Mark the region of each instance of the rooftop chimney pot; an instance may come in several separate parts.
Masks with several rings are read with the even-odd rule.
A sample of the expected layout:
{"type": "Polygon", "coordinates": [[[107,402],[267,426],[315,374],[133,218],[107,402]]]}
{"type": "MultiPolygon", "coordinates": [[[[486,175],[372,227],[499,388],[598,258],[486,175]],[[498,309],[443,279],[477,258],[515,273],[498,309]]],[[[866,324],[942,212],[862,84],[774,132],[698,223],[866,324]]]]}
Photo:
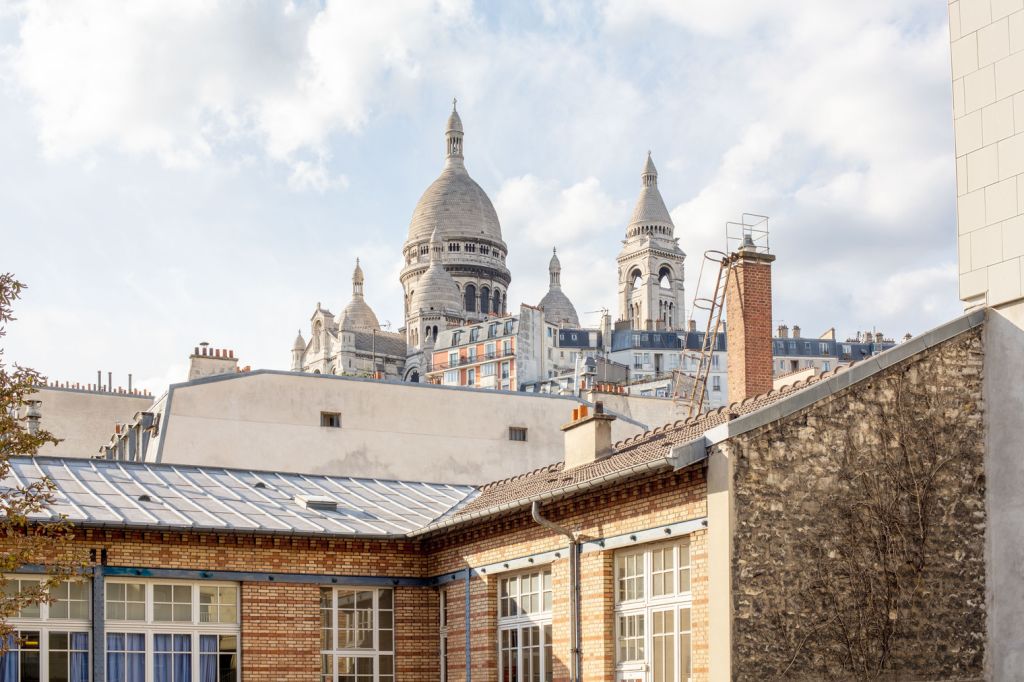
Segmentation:
{"type": "Polygon", "coordinates": [[[594,414],[589,414],[585,405],[573,410],[574,416],[573,421],[563,426],[565,450],[564,461],[565,471],[594,462],[612,453],[611,423],[617,417],[603,412],[603,404],[597,403],[594,414]]]}

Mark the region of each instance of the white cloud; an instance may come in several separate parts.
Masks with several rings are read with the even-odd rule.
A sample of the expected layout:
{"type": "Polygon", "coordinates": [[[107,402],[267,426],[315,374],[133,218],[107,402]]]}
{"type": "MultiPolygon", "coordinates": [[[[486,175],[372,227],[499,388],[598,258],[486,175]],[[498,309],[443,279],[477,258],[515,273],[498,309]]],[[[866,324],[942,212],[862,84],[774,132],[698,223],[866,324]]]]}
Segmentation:
{"type": "Polygon", "coordinates": [[[501,219],[506,240],[518,241],[517,237],[525,237],[533,245],[548,247],[574,243],[582,237],[600,233],[617,225],[625,208],[623,203],[615,201],[606,194],[597,178],[590,177],[564,188],[556,181],[539,179],[531,174],[506,180],[494,198],[495,207],[501,219]]]}
{"type": "Polygon", "coordinates": [[[315,161],[297,160],[292,162],[292,172],[288,180],[288,187],[294,191],[304,191],[311,190],[322,194],[331,188],[346,189],[349,184],[348,178],[343,175],[332,177],[326,164],[324,157],[320,156],[315,161]]]}
{"type": "Polygon", "coordinates": [[[925,313],[933,314],[943,311],[948,305],[948,290],[958,282],[956,265],[950,263],[935,266],[911,269],[895,273],[878,281],[867,283],[861,295],[855,298],[859,314],[866,316],[871,315],[879,316],[892,324],[898,324],[902,317],[912,308],[916,308],[925,313]]]}
{"type": "Polygon", "coordinates": [[[188,0],[178,2],[140,1],[114,8],[102,0],[68,3],[44,0],[25,6],[18,47],[10,64],[17,82],[32,96],[43,148],[50,157],[73,157],[107,147],[134,154],[154,154],[167,166],[194,168],[215,158],[218,149],[256,140],[274,160],[293,161],[298,176],[309,176],[308,164],[293,159],[300,150],[321,151],[331,133],[360,131],[376,105],[400,94],[404,85],[421,78],[422,63],[448,36],[450,29],[468,18],[466,2],[394,2],[366,4],[337,0],[316,11],[304,6],[237,5],[188,0]]]}
{"type": "MultiPolygon", "coordinates": [[[[760,0],[719,0],[715,2],[705,2],[701,0],[609,0],[604,7],[604,19],[611,29],[631,28],[652,21],[667,21],[694,32],[722,37],[741,33],[755,23],[780,12],[780,5],[776,3],[767,3],[760,0]]],[[[795,0],[789,0],[788,4],[797,4],[795,0]]]]}
{"type": "Polygon", "coordinates": [[[583,3],[356,2],[232,4],[141,0],[116,8],[98,0],[4,4],[0,1],[0,121],[8,135],[0,137],[0,198],[18,229],[13,248],[47,255],[24,266],[29,283],[53,283],[45,292],[54,308],[75,306],[77,318],[50,315],[20,350],[44,358],[65,375],[106,365],[108,334],[96,332],[93,346],[49,342],[74,336],[83,325],[112,326],[111,305],[132,313],[131,338],[120,328],[117,359],[139,376],[158,377],[201,337],[238,348],[254,366],[286,366],[288,345],[318,299],[338,310],[348,300],[352,259],[362,255],[369,299],[379,316],[401,324],[400,247],[416,200],[438,171],[439,134],[448,98],[457,94],[467,131],[467,167],[494,198],[508,244],[514,301],[537,302],[546,289],[549,248],[558,245],[565,289],[581,313],[616,304],[615,260],[637,190],[643,153],[653,148],[661,191],[673,213],[681,246],[689,255],[686,276],[691,295],[704,249],[723,247],[724,224],[746,210],[772,216],[777,315],[810,329],[835,325],[840,333],[878,325],[916,332],[958,312],[954,279],[949,274],[955,251],[946,7],[925,0],[848,2],[732,0],[610,0],[596,7],[583,3]],[[103,284],[96,263],[107,264],[146,290],[103,284]],[[63,300],[58,285],[66,279],[92,284],[87,293],[63,300]]]}
{"type": "Polygon", "coordinates": [[[629,214],[627,202],[610,197],[596,178],[591,177],[566,186],[553,180],[527,175],[506,180],[493,199],[501,221],[505,241],[517,247],[510,251],[509,265],[514,277],[511,294],[517,299],[535,305],[548,289],[548,265],[551,249],[557,246],[562,269],[562,286],[573,302],[583,322],[596,324],[596,318],[588,319],[586,313],[613,304],[615,295],[617,242],[629,214]]]}

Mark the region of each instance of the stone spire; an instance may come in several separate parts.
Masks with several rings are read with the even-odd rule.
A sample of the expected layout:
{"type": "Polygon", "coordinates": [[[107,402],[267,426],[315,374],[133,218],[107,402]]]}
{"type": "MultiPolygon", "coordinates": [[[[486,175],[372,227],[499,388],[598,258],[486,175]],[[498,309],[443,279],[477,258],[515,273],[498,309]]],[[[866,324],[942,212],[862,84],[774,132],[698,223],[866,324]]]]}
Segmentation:
{"type": "Polygon", "coordinates": [[[563,327],[579,328],[578,316],[574,306],[562,290],[560,284],[560,276],[561,268],[556,249],[553,249],[553,254],[549,264],[549,290],[539,303],[539,307],[543,309],[545,320],[552,324],[563,327]]]}
{"type": "Polygon", "coordinates": [[[657,185],[657,171],[653,163],[650,150],[647,156],[641,175],[642,187],[627,230],[627,238],[643,235],[661,236],[672,238],[674,231],[674,225],[657,185]]]}
{"type": "Polygon", "coordinates": [[[359,258],[357,257],[352,279],[353,283],[353,296],[359,297],[363,297],[364,274],[360,266],[359,258]]]}
{"type": "Polygon", "coordinates": [[[446,150],[447,160],[449,164],[461,164],[463,159],[463,138],[464,132],[462,122],[456,108],[457,99],[453,99],[453,108],[447,122],[446,133],[446,150]]]}
{"type": "Polygon", "coordinates": [[[644,187],[657,186],[657,171],[653,163],[651,152],[649,149],[642,174],[642,183],[644,187]]]}
{"type": "Polygon", "coordinates": [[[560,288],[560,273],[561,269],[560,262],[557,256],[557,247],[554,247],[552,257],[549,263],[549,287],[552,289],[560,288]]]}

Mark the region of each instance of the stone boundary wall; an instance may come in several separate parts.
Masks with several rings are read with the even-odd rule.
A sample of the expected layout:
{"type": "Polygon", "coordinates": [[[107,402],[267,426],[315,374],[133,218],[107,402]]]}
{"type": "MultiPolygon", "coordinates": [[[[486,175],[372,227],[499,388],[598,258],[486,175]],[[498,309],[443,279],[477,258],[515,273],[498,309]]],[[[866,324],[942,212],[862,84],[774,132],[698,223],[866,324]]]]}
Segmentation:
{"type": "Polygon", "coordinates": [[[982,406],[982,329],[978,326],[782,420],[735,437],[723,445],[733,456],[735,528],[732,562],[733,680],[823,680],[840,679],[981,680],[985,653],[985,490],[982,406]],[[902,522],[918,518],[922,534],[902,522]]]}

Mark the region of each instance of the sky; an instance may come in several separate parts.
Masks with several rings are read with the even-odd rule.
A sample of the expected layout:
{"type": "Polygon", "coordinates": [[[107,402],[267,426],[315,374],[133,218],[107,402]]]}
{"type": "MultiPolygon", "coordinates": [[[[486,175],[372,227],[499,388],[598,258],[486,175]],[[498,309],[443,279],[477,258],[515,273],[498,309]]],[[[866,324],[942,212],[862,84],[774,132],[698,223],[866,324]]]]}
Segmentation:
{"type": "Polygon", "coordinates": [[[56,380],[90,382],[98,369],[156,392],[186,377],[189,352],[200,340],[235,351],[244,366],[287,369],[297,328],[307,335],[317,302],[338,313],[351,297],[351,272],[358,256],[366,275],[366,300],[393,331],[402,326],[401,249],[416,202],[444,165],[444,126],[454,96],[464,123],[466,167],[494,202],[509,251],[510,303],[537,303],[546,291],[549,253],[557,245],[564,287],[586,325],[597,326],[600,308],[616,310],[616,259],[639,188],[641,167],[650,149],[686,260],[687,298],[692,300],[704,251],[725,247],[725,224],[745,212],[770,215],[775,324],[800,325],[808,337],[834,326],[842,338],[862,330],[917,334],[960,314],[956,289],[955,206],[948,29],[945,4],[927,0],[716,0],[494,1],[276,2],[0,0],[0,267],[28,284],[4,343],[6,360],[34,367],[56,380]]]}

